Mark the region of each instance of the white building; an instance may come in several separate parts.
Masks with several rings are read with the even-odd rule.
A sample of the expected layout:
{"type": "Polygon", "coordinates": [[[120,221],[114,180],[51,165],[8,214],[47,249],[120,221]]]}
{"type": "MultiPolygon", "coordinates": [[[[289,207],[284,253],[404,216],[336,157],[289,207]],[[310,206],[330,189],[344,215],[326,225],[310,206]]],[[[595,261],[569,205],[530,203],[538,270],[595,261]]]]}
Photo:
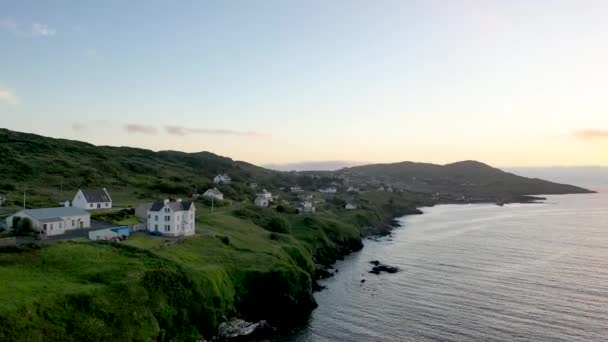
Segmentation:
{"type": "Polygon", "coordinates": [[[90,231],[88,234],[88,239],[96,241],[96,240],[115,241],[124,239],[130,236],[131,232],[128,226],[120,226],[118,227],[109,228],[90,231]]]}
{"type": "Polygon", "coordinates": [[[101,189],[80,189],[75,196],[72,202],[72,206],[75,207],[88,210],[95,209],[108,209],[112,208],[112,200],[105,187],[101,189]]]}
{"type": "Polygon", "coordinates": [[[215,176],[213,180],[215,184],[230,184],[231,182],[231,178],[228,174],[224,173],[225,174],[222,174],[215,176]]]}
{"type": "Polygon", "coordinates": [[[88,228],[90,227],[90,213],[82,209],[74,207],[59,207],[55,208],[50,208],[30,209],[22,210],[11,216],[6,219],[6,226],[11,229],[13,225],[13,217],[27,218],[31,220],[33,229],[39,231],[48,236],[60,235],[69,230],[88,228]]]}
{"type": "Polygon", "coordinates": [[[387,192],[393,192],[393,188],[391,186],[387,186],[386,189],[387,192]]]}
{"type": "Polygon", "coordinates": [[[352,210],[357,209],[357,206],[351,203],[347,203],[345,206],[345,209],[348,210],[352,210]]]}
{"type": "Polygon", "coordinates": [[[254,202],[255,202],[255,205],[261,207],[268,207],[269,203],[269,199],[265,197],[261,196],[257,196],[254,202]]]}
{"type": "Polygon", "coordinates": [[[256,194],[257,197],[261,197],[265,198],[269,200],[272,200],[272,194],[265,189],[262,190],[262,191],[256,194]]]}
{"type": "Polygon", "coordinates": [[[347,192],[355,193],[359,193],[360,191],[360,189],[356,187],[350,186],[349,187],[347,190],[347,192]]]}
{"type": "Polygon", "coordinates": [[[249,185],[251,189],[256,189],[258,186],[258,184],[256,183],[250,183],[249,185]]]}
{"type": "Polygon", "coordinates": [[[313,199],[313,194],[302,193],[297,195],[298,199],[302,201],[312,201],[313,199]]]}
{"type": "Polygon", "coordinates": [[[195,205],[190,201],[183,201],[179,199],[175,201],[166,200],[154,203],[148,211],[147,228],[148,231],[158,233],[169,236],[190,236],[195,234],[195,205]]]}
{"type": "Polygon", "coordinates": [[[303,189],[299,186],[293,186],[295,187],[291,187],[290,190],[291,192],[296,193],[303,192],[303,189]]]}
{"type": "Polygon", "coordinates": [[[311,202],[305,201],[306,202],[302,202],[297,205],[296,209],[300,214],[315,213],[316,209],[311,202]]]}
{"type": "Polygon", "coordinates": [[[318,190],[319,192],[329,194],[333,194],[337,193],[337,188],[334,186],[333,186],[326,188],[322,188],[318,190]]]}
{"type": "Polygon", "coordinates": [[[214,189],[209,189],[203,194],[203,198],[204,197],[211,199],[222,201],[224,198],[223,193],[218,190],[217,188],[212,188],[214,189]]]}

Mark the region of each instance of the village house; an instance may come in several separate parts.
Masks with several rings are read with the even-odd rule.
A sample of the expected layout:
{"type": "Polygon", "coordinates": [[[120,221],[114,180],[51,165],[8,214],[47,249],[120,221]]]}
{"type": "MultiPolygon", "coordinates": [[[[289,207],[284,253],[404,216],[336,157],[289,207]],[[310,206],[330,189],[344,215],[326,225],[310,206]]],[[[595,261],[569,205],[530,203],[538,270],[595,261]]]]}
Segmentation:
{"type": "Polygon", "coordinates": [[[387,186],[386,189],[387,192],[391,192],[392,193],[393,192],[393,188],[391,186],[387,186]]]}
{"type": "Polygon", "coordinates": [[[261,207],[268,207],[269,203],[269,199],[265,197],[261,196],[257,196],[254,202],[256,206],[261,207]]]}
{"type": "Polygon", "coordinates": [[[386,189],[382,186],[381,186],[376,190],[379,191],[384,192],[385,190],[386,189]]]}
{"type": "Polygon", "coordinates": [[[214,189],[208,189],[202,196],[210,199],[222,201],[224,198],[224,197],[223,193],[218,190],[217,188],[212,188],[214,189]]]}
{"type": "Polygon", "coordinates": [[[297,195],[297,198],[302,201],[312,201],[314,196],[312,195],[314,194],[302,193],[297,195]]]}
{"type": "Polygon", "coordinates": [[[290,191],[294,193],[298,193],[303,192],[303,189],[299,186],[295,186],[290,188],[290,191]]]}
{"type": "Polygon", "coordinates": [[[334,186],[330,186],[332,187],[322,188],[318,190],[318,191],[322,193],[329,194],[333,194],[337,193],[337,188],[334,186]]]}
{"type": "Polygon", "coordinates": [[[360,191],[360,189],[356,187],[350,186],[349,186],[347,190],[347,192],[355,193],[359,193],[360,191]]]}
{"type": "Polygon", "coordinates": [[[80,189],[76,194],[72,202],[72,206],[75,207],[87,210],[96,209],[108,209],[112,208],[112,200],[106,188],[100,189],[80,189]]]}
{"type": "Polygon", "coordinates": [[[6,225],[9,229],[13,227],[13,221],[14,217],[27,218],[32,222],[32,228],[48,236],[60,235],[70,230],[88,228],[90,227],[90,213],[80,208],[72,207],[58,207],[54,208],[50,208],[28,209],[22,210],[11,216],[6,219],[6,225]]]}
{"type": "Polygon", "coordinates": [[[231,182],[231,178],[228,174],[224,173],[225,174],[221,174],[214,177],[213,182],[216,184],[230,184],[231,182]]]}
{"type": "Polygon", "coordinates": [[[345,206],[345,209],[348,210],[352,210],[357,209],[357,206],[351,203],[347,203],[345,206]]]}
{"type": "Polygon", "coordinates": [[[262,197],[267,199],[268,200],[272,200],[272,194],[265,189],[263,189],[263,190],[255,195],[258,197],[262,197]]]}
{"type": "Polygon", "coordinates": [[[250,183],[249,185],[251,189],[256,189],[258,186],[258,184],[256,183],[250,183]]]}
{"type": "Polygon", "coordinates": [[[154,233],[159,233],[163,235],[176,237],[179,236],[190,236],[195,234],[195,207],[192,201],[183,201],[180,199],[173,201],[166,199],[163,201],[155,202],[148,211],[147,226],[147,231],[154,233]]]}
{"type": "Polygon", "coordinates": [[[307,201],[299,203],[296,207],[296,209],[299,214],[302,214],[315,213],[316,209],[313,205],[312,202],[307,201]]]}

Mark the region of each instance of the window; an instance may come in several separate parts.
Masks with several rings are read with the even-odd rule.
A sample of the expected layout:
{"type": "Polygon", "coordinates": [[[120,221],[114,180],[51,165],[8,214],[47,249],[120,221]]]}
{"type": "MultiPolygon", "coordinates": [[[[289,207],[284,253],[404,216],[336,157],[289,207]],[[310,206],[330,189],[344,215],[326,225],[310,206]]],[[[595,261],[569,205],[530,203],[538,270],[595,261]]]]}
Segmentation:
{"type": "Polygon", "coordinates": [[[73,220],[71,220],[71,224],[73,228],[75,225],[75,221],[73,220]]]}
{"type": "Polygon", "coordinates": [[[43,224],[43,228],[46,232],[47,228],[47,224],[43,224]]]}
{"type": "Polygon", "coordinates": [[[170,231],[170,225],[165,225],[165,231],[168,232],[170,231]]]}
{"type": "Polygon", "coordinates": [[[155,215],[155,221],[158,221],[158,215],[155,215]]]}
{"type": "Polygon", "coordinates": [[[164,211],[166,213],[170,213],[170,208],[165,208],[164,211]]]}
{"type": "Polygon", "coordinates": [[[93,208],[93,204],[89,204],[89,207],[92,208],[93,208]]]}
{"type": "Polygon", "coordinates": [[[171,216],[165,216],[165,222],[169,222],[171,218],[171,216]]]}
{"type": "Polygon", "coordinates": [[[62,223],[59,223],[59,227],[61,230],[62,226],[62,223]]]}
{"type": "Polygon", "coordinates": [[[109,203],[105,203],[105,207],[109,207],[109,203]]]}
{"type": "Polygon", "coordinates": [[[155,230],[158,231],[158,226],[156,223],[155,228],[155,230]]]}

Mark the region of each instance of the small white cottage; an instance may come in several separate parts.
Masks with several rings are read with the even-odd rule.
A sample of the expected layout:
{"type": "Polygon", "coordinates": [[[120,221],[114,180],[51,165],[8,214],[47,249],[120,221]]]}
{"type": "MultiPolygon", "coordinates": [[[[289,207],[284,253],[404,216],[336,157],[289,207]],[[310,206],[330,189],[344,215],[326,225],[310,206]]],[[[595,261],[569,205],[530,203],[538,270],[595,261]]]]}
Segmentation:
{"type": "Polygon", "coordinates": [[[306,201],[298,204],[296,208],[296,209],[300,215],[301,214],[315,213],[316,209],[311,202],[306,201]]]}
{"type": "Polygon", "coordinates": [[[272,194],[268,191],[265,189],[262,190],[262,191],[256,194],[257,197],[261,197],[265,198],[269,200],[272,200],[272,194]]]}
{"type": "Polygon", "coordinates": [[[213,180],[215,184],[230,184],[231,182],[231,178],[228,174],[224,173],[225,174],[222,174],[215,176],[213,180]]]}
{"type": "Polygon", "coordinates": [[[195,234],[195,218],[196,210],[192,201],[182,201],[180,198],[173,202],[166,198],[165,200],[154,203],[148,211],[147,226],[147,231],[175,237],[178,236],[190,236],[195,234]]]}
{"type": "Polygon", "coordinates": [[[255,202],[255,205],[259,207],[268,207],[269,203],[269,199],[265,197],[261,196],[257,196],[254,202],[255,202]]]}
{"type": "Polygon", "coordinates": [[[347,203],[345,206],[345,209],[348,210],[352,210],[357,209],[357,206],[351,203],[347,203]]]}
{"type": "Polygon", "coordinates": [[[13,221],[14,217],[27,218],[32,222],[32,228],[48,236],[60,235],[69,230],[88,228],[90,227],[90,213],[82,209],[74,207],[59,207],[55,208],[50,208],[30,209],[22,210],[11,216],[6,219],[6,226],[10,229],[13,225],[13,221]]]}
{"type": "Polygon", "coordinates": [[[75,196],[72,202],[72,206],[83,209],[87,210],[98,209],[108,209],[112,208],[112,200],[106,188],[100,189],[80,189],[75,196]]]}
{"type": "Polygon", "coordinates": [[[222,201],[224,198],[224,197],[223,193],[218,190],[217,188],[212,188],[214,189],[209,189],[203,194],[203,198],[204,197],[211,199],[222,201]]]}

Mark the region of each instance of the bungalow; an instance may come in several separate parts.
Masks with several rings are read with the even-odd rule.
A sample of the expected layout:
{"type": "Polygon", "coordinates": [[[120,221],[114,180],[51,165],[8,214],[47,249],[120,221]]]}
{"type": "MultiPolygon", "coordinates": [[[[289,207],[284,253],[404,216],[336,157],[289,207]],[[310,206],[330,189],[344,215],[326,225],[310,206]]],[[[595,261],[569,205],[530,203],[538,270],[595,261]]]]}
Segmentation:
{"type": "Polygon", "coordinates": [[[33,229],[39,231],[48,236],[52,236],[64,234],[67,230],[81,229],[90,227],[90,213],[82,209],[74,207],[57,207],[55,208],[50,208],[30,209],[22,210],[11,216],[6,219],[6,225],[9,229],[13,227],[13,221],[15,217],[30,219],[33,229]]]}
{"type": "Polygon", "coordinates": [[[345,206],[345,209],[348,210],[352,210],[357,209],[357,206],[351,203],[347,203],[345,206]]]}
{"type": "Polygon", "coordinates": [[[114,241],[124,239],[130,236],[131,232],[128,226],[121,226],[91,231],[88,234],[88,238],[91,240],[99,240],[114,241]]]}
{"type": "Polygon", "coordinates": [[[224,173],[225,174],[221,174],[214,177],[213,182],[216,184],[230,184],[231,182],[231,178],[228,174],[224,173]]]}
{"type": "Polygon", "coordinates": [[[269,199],[265,197],[261,196],[257,196],[254,202],[256,206],[263,207],[268,207],[269,203],[269,199]]]}
{"type": "Polygon", "coordinates": [[[80,189],[75,196],[72,202],[72,206],[83,209],[87,210],[96,209],[108,209],[112,208],[112,200],[105,187],[101,189],[80,189]]]}
{"type": "Polygon", "coordinates": [[[302,214],[315,213],[316,209],[311,202],[310,202],[307,201],[299,203],[296,207],[296,209],[299,214],[302,214]]]}
{"type": "Polygon", "coordinates": [[[224,198],[223,193],[218,190],[217,188],[212,188],[214,189],[208,189],[202,196],[210,199],[222,201],[224,198]]]}
{"type": "Polygon", "coordinates": [[[190,236],[195,234],[195,207],[192,201],[183,201],[180,199],[173,201],[166,199],[163,201],[155,202],[148,211],[147,230],[151,232],[174,237],[181,236],[190,236]]]}
{"type": "Polygon", "coordinates": [[[265,189],[262,190],[262,191],[256,194],[257,197],[261,197],[265,198],[269,200],[272,200],[272,194],[265,189]]]}
{"type": "Polygon", "coordinates": [[[318,190],[319,192],[329,194],[333,194],[337,193],[337,188],[334,186],[333,186],[326,188],[322,188],[318,190]]]}

